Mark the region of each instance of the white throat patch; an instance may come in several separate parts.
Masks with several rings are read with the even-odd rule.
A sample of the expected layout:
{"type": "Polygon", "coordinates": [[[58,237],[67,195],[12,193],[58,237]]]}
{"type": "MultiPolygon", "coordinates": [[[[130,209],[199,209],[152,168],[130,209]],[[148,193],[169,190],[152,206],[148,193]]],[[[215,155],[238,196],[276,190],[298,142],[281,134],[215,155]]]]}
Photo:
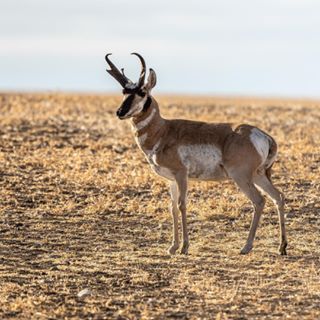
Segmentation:
{"type": "Polygon", "coordinates": [[[140,130],[145,127],[150,123],[154,116],[156,111],[154,107],[151,112],[148,116],[148,117],[143,120],[139,122],[135,125],[137,130],[140,130]]]}

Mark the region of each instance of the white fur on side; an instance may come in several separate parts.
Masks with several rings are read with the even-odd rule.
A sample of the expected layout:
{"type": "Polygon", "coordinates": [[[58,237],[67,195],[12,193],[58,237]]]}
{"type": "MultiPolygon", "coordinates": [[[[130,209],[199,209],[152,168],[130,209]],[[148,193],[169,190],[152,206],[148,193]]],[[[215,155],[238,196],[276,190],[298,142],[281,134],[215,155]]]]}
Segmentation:
{"type": "Polygon", "coordinates": [[[198,144],[196,145],[183,145],[179,146],[178,151],[180,158],[182,162],[188,170],[188,176],[195,179],[210,180],[221,176],[222,174],[220,165],[222,161],[222,157],[221,150],[213,144],[198,144]]]}

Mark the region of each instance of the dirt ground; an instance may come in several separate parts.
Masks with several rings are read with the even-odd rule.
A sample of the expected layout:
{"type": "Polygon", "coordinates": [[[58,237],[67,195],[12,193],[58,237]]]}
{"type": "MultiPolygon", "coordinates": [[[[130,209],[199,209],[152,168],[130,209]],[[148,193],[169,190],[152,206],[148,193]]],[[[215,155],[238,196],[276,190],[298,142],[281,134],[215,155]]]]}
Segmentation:
{"type": "Polygon", "coordinates": [[[217,122],[243,122],[256,125],[272,134],[279,143],[279,157],[274,167],[273,178],[275,184],[285,193],[288,237],[288,256],[278,256],[279,234],[278,218],[272,203],[268,201],[257,235],[254,250],[247,256],[238,255],[248,233],[252,209],[250,204],[231,182],[190,182],[188,210],[191,246],[189,256],[168,256],[167,251],[171,241],[171,217],[168,210],[169,194],[166,182],[152,173],[144,157],[134,141],[129,122],[118,120],[114,114],[121,97],[53,94],[0,94],[0,319],[320,319],[320,102],[296,101],[183,97],[159,97],[163,115],[169,118],[186,118],[217,122]]]}

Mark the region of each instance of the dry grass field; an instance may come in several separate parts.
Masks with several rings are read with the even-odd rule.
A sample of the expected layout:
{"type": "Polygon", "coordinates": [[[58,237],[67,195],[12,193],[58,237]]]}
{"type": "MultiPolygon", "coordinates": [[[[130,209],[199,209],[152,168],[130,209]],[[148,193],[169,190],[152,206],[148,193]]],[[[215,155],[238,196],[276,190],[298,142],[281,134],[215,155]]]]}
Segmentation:
{"type": "Polygon", "coordinates": [[[0,319],[285,319],[320,319],[320,103],[309,101],[276,101],[272,100],[181,97],[159,97],[163,115],[169,118],[185,118],[219,122],[250,123],[270,132],[279,143],[279,155],[273,171],[273,181],[286,195],[287,226],[289,243],[287,256],[278,256],[279,233],[278,218],[272,203],[268,201],[257,234],[254,250],[247,256],[238,255],[247,235],[251,217],[251,205],[231,182],[190,182],[188,209],[188,220],[191,244],[188,256],[168,256],[167,251],[171,241],[171,216],[168,211],[169,195],[166,182],[152,173],[144,157],[134,142],[129,122],[118,120],[114,114],[121,97],[51,94],[0,94],[0,101],[0,296],[0,319]],[[78,295],[85,288],[89,294],[78,295]]]}

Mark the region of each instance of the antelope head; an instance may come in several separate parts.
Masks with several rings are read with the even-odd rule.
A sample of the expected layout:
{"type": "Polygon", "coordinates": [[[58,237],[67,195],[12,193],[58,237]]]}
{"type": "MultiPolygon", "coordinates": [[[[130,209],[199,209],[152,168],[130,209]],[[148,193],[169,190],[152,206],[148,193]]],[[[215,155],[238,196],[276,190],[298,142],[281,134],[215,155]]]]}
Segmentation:
{"type": "Polygon", "coordinates": [[[156,85],[156,75],[153,69],[149,68],[149,74],[146,84],[145,82],[146,70],[146,66],[145,62],[143,58],[140,54],[136,53],[131,53],[138,57],[140,61],[142,66],[140,76],[138,81],[134,84],[124,73],[123,67],[120,72],[117,68],[111,61],[108,57],[112,54],[110,53],[105,56],[106,61],[110,67],[110,69],[105,70],[119,82],[123,89],[122,92],[124,96],[121,104],[116,113],[119,119],[125,119],[138,116],[142,113],[146,112],[151,103],[151,92],[152,88],[156,85]]]}

